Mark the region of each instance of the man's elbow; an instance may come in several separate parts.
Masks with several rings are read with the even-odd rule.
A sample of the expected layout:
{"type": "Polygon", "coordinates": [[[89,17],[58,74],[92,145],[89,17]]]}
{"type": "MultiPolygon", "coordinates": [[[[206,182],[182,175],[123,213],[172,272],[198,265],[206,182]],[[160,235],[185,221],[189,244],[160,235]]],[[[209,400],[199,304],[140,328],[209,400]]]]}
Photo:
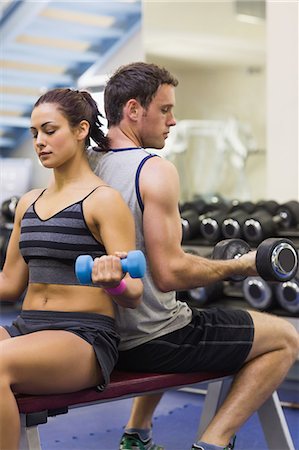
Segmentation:
{"type": "Polygon", "coordinates": [[[168,274],[164,274],[160,273],[161,274],[154,275],[153,278],[156,288],[160,291],[164,293],[174,290],[175,290],[174,280],[173,277],[169,276],[168,274]]]}

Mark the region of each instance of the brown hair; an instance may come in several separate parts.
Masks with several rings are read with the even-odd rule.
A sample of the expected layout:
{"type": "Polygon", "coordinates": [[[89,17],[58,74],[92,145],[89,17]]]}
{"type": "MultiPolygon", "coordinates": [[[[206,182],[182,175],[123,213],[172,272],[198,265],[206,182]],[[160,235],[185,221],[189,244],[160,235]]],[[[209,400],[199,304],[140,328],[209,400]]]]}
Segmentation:
{"type": "Polygon", "coordinates": [[[165,68],[152,64],[141,62],[137,62],[122,66],[112,75],[107,84],[104,93],[104,97],[105,111],[108,122],[108,126],[119,124],[122,118],[123,108],[129,99],[136,99],[140,103],[142,107],[147,108],[155,95],[161,84],[168,84],[176,87],[178,84],[178,80],[168,72],[165,68]]]}
{"type": "Polygon", "coordinates": [[[85,142],[85,146],[90,146],[90,138],[96,143],[98,147],[93,147],[94,150],[99,151],[109,151],[109,139],[104,134],[101,128],[102,124],[98,118],[104,116],[99,112],[98,107],[95,101],[92,97],[89,92],[85,91],[74,90],[69,88],[57,88],[48,91],[39,98],[35,104],[34,108],[43,103],[55,103],[61,112],[69,122],[70,127],[75,127],[83,120],[89,121],[90,127],[89,132],[85,142]]]}

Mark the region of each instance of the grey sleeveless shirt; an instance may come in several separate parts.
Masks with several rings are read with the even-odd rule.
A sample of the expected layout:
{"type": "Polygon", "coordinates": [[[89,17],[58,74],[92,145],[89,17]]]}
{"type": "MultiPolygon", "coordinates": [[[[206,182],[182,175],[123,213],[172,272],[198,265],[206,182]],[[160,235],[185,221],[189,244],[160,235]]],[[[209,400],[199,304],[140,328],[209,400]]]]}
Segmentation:
{"type": "MultiPolygon", "coordinates": [[[[156,338],[186,326],[191,321],[192,313],[187,304],[176,300],[175,292],[163,293],[156,288],[149,269],[147,269],[143,282],[144,286],[144,292],[141,304],[135,310],[116,306],[116,324],[121,337],[120,350],[128,350],[156,338]]],[[[89,163],[96,174],[108,184],[120,192],[130,208],[135,220],[136,232],[136,247],[146,254],[143,232],[143,205],[139,190],[139,177],[143,166],[150,157],[159,157],[141,148],[129,148],[125,149],[114,150],[104,154],[100,154],[90,150],[88,154],[89,163]]]]}
{"type": "MultiPolygon", "coordinates": [[[[92,194],[99,187],[97,187],[82,199],[66,207],[47,219],[41,219],[38,215],[35,209],[35,203],[42,196],[45,191],[29,206],[24,215],[21,222],[21,232],[19,245],[20,251],[29,269],[29,283],[61,284],[68,285],[78,285],[80,284],[75,275],[75,262],[77,257],[82,254],[90,254],[93,258],[102,256],[107,253],[104,247],[99,241],[97,241],[88,228],[84,217],[83,206],[84,200],[92,194]]],[[[90,286],[98,288],[95,284],[90,286]]]]}

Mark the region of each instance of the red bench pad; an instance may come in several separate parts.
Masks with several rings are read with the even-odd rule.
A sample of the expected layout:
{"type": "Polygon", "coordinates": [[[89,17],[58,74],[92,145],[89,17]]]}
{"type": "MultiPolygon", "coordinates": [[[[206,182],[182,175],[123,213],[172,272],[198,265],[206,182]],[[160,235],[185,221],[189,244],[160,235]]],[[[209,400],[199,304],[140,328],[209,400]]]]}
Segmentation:
{"type": "Polygon", "coordinates": [[[30,395],[16,394],[16,397],[20,413],[29,413],[75,406],[85,405],[89,403],[96,403],[103,402],[124,397],[131,397],[145,393],[168,389],[221,378],[228,375],[227,373],[214,373],[204,372],[185,374],[175,373],[164,374],[150,373],[136,373],[130,372],[114,371],[111,376],[111,381],[105,390],[102,393],[95,388],[90,388],[73,393],[44,395],[30,395]]]}

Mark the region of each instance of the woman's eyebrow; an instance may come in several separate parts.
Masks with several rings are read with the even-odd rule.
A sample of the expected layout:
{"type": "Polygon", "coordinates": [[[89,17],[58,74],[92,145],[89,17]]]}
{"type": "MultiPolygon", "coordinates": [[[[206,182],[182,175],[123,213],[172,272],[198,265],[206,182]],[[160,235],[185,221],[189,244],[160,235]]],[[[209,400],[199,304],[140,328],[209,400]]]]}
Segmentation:
{"type": "MultiPolygon", "coordinates": [[[[44,123],[41,125],[41,129],[42,128],[48,124],[54,123],[51,121],[49,121],[44,123]]],[[[30,130],[36,130],[36,128],[34,127],[30,127],[30,130]]]]}

